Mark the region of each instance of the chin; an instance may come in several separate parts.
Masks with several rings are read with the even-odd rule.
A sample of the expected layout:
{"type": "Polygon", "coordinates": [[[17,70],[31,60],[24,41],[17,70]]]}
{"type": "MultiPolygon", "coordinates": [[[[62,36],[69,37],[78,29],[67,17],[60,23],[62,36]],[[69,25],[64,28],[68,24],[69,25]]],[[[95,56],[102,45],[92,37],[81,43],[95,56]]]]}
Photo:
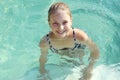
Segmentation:
{"type": "Polygon", "coordinates": [[[66,36],[66,34],[59,34],[59,36],[58,34],[59,38],[65,38],[66,36]]]}

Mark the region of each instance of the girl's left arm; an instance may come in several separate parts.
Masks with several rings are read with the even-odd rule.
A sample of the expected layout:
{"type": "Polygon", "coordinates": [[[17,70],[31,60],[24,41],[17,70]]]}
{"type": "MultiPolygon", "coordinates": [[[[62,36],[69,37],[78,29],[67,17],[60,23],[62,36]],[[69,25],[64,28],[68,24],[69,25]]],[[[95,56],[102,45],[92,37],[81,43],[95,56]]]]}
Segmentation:
{"type": "Polygon", "coordinates": [[[90,61],[88,66],[86,67],[84,72],[85,72],[86,75],[84,76],[85,80],[89,80],[91,76],[91,73],[93,69],[94,64],[99,57],[99,49],[97,45],[90,39],[84,31],[78,29],[74,30],[76,31],[76,38],[77,38],[79,42],[84,44],[88,47],[90,51],[90,55],[89,60],[90,61]]]}
{"type": "Polygon", "coordinates": [[[99,57],[99,49],[95,43],[90,39],[88,38],[85,42],[85,44],[89,47],[90,53],[89,62],[90,60],[88,67],[88,72],[91,72],[93,68],[94,64],[99,57]]]}
{"type": "Polygon", "coordinates": [[[90,50],[90,53],[89,62],[90,60],[89,64],[85,69],[84,74],[86,75],[83,76],[85,80],[89,80],[92,76],[92,73],[91,73],[94,67],[94,64],[99,57],[99,50],[97,46],[91,39],[87,39],[85,42],[86,46],[87,44],[90,50]]]}
{"type": "Polygon", "coordinates": [[[99,57],[99,49],[97,45],[90,39],[88,38],[89,39],[85,41],[86,45],[88,45],[90,52],[90,58],[89,56],[90,63],[94,63],[99,57]]]}
{"type": "Polygon", "coordinates": [[[76,38],[77,38],[79,42],[84,44],[88,46],[90,50],[91,54],[90,53],[90,58],[89,59],[93,62],[99,58],[99,49],[96,44],[92,41],[84,31],[77,29],[75,29],[76,38]]]}

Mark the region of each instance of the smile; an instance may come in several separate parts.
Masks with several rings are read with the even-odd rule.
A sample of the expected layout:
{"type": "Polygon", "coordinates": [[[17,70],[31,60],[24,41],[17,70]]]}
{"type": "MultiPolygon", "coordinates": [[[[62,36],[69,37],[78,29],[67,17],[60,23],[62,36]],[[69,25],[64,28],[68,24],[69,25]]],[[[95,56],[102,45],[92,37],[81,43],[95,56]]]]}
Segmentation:
{"type": "Polygon", "coordinates": [[[58,34],[62,34],[66,31],[57,31],[58,34]]]}

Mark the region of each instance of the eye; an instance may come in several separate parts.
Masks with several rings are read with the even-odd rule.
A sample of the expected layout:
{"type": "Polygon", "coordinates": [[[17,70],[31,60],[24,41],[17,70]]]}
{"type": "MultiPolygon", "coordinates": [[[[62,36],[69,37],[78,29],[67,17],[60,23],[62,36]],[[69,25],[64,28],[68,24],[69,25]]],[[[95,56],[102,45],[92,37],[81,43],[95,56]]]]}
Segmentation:
{"type": "Polygon", "coordinates": [[[58,25],[58,23],[53,23],[53,26],[57,27],[58,25]]]}
{"type": "Polygon", "coordinates": [[[67,21],[65,21],[64,20],[63,25],[65,25],[69,22],[67,21]]]}

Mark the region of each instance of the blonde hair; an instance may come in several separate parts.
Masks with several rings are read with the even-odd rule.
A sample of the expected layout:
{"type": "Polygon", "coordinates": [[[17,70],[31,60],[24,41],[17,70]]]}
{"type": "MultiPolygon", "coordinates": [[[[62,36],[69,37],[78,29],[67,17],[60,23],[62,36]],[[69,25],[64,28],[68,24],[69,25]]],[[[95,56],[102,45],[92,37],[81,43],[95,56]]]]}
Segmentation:
{"type": "Polygon", "coordinates": [[[61,2],[57,2],[57,3],[52,4],[48,11],[48,21],[50,21],[50,17],[52,13],[53,15],[56,11],[60,10],[67,11],[71,18],[72,18],[72,16],[69,8],[65,3],[61,2]]]}

